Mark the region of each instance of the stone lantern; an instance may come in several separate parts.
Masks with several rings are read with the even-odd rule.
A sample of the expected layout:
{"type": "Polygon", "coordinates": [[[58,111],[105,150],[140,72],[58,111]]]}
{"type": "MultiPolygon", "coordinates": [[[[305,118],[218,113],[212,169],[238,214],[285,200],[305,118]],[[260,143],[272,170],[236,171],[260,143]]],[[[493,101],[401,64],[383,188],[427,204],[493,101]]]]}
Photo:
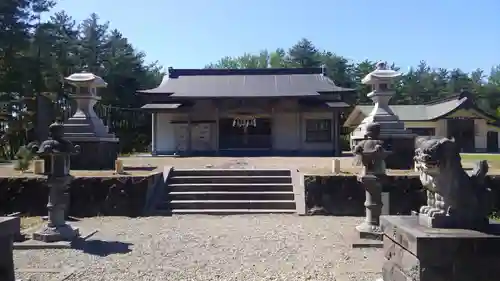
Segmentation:
{"type": "Polygon", "coordinates": [[[33,239],[46,242],[66,241],[70,241],[79,236],[79,230],[73,228],[65,222],[66,209],[69,202],[69,196],[68,191],[72,176],[69,174],[70,170],[70,156],[79,153],[80,147],[72,143],[64,138],[64,125],[57,121],[49,126],[49,139],[43,142],[38,146],[33,147],[35,154],[49,159],[50,167],[47,173],[48,177],[47,180],[49,188],[49,195],[47,207],[48,209],[48,217],[47,224],[38,231],[33,234],[33,239]]]}
{"type": "Polygon", "coordinates": [[[379,123],[371,123],[366,126],[366,131],[365,138],[359,142],[352,150],[357,159],[358,163],[362,164],[362,169],[357,178],[365,190],[365,221],[356,227],[361,239],[366,239],[364,238],[381,240],[383,234],[380,228],[380,218],[382,207],[382,194],[383,184],[386,174],[386,167],[385,160],[392,152],[384,149],[382,140],[380,140],[380,131],[381,127],[379,123]]]}
{"type": "Polygon", "coordinates": [[[72,158],[72,168],[76,170],[93,170],[114,169],[115,161],[118,154],[118,147],[119,141],[114,134],[109,133],[108,128],[96,114],[93,107],[101,98],[97,94],[98,88],[104,88],[108,85],[102,78],[91,73],[82,72],[70,75],[64,79],[74,87],[74,93],[70,96],[76,101],[76,110],[74,115],[65,122],[65,138],[77,144],[81,147],[82,153],[72,158]]]}
{"type": "Polygon", "coordinates": [[[375,70],[362,79],[363,84],[371,85],[372,91],[367,96],[373,101],[374,106],[372,111],[353,132],[351,136],[352,143],[355,145],[360,141],[364,139],[366,134],[368,125],[375,122],[380,124],[380,139],[383,140],[385,149],[393,152],[393,154],[389,155],[386,160],[387,169],[410,169],[413,165],[413,160],[415,143],[415,134],[405,129],[404,123],[399,118],[389,107],[389,102],[395,92],[393,88],[393,84],[402,74],[387,68],[386,62],[378,62],[375,70]]]}

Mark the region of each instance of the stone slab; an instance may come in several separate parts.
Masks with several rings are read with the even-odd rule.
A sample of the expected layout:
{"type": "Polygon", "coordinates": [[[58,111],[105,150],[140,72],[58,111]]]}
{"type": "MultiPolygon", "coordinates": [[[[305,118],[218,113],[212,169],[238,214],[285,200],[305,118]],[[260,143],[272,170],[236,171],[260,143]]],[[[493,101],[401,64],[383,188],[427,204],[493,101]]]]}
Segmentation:
{"type": "Polygon", "coordinates": [[[352,248],[357,248],[355,249],[364,248],[383,248],[383,242],[382,240],[364,239],[358,239],[351,243],[352,248]]]}
{"type": "MultiPolygon", "coordinates": [[[[56,249],[71,249],[73,241],[61,241],[48,243],[46,242],[31,239],[22,242],[18,242],[13,245],[14,250],[35,250],[56,249]]],[[[84,232],[80,229],[81,236],[75,239],[80,241],[85,240],[91,237],[99,231],[97,230],[93,230],[88,232],[84,232]]]]}
{"type": "Polygon", "coordinates": [[[405,280],[420,281],[439,281],[472,280],[490,281],[497,280],[500,273],[500,256],[498,252],[500,248],[500,224],[494,224],[485,232],[461,229],[441,229],[425,227],[419,224],[417,216],[381,216],[381,225],[384,232],[384,249],[385,261],[382,272],[384,281],[401,281],[405,280]]]}
{"type": "Polygon", "coordinates": [[[382,241],[384,236],[382,232],[379,233],[375,232],[370,232],[360,231],[358,230],[360,240],[361,239],[371,240],[378,241],[382,241]]]}
{"type": "Polygon", "coordinates": [[[9,236],[18,234],[20,231],[20,218],[18,217],[0,217],[0,237],[3,236],[9,236]]]}
{"type": "Polygon", "coordinates": [[[62,268],[22,268],[16,269],[16,280],[21,281],[36,280],[57,281],[61,281],[66,280],[77,272],[77,268],[67,267],[62,268]]]}

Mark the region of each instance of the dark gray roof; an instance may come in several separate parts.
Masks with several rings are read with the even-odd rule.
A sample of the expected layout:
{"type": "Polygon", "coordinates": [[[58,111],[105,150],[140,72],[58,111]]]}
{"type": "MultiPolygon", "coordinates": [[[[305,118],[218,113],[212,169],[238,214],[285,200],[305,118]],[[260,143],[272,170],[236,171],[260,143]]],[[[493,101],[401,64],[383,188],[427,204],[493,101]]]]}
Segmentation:
{"type": "Polygon", "coordinates": [[[169,69],[169,74],[157,88],[147,90],[139,91],[140,93],[155,94],[168,94],[172,97],[270,97],[303,96],[317,96],[323,92],[327,93],[353,90],[336,86],[333,81],[324,75],[321,68],[317,69],[298,69],[169,69]]]}
{"type": "MultiPolygon", "coordinates": [[[[391,105],[390,107],[400,120],[407,121],[428,121],[438,119],[459,109],[474,109],[489,119],[489,122],[497,123],[497,117],[490,114],[491,113],[486,112],[477,106],[474,101],[474,95],[467,91],[463,91],[459,94],[453,95],[449,97],[424,104],[418,105],[391,105]]],[[[357,125],[355,120],[358,120],[359,114],[362,114],[366,116],[370,114],[373,108],[373,105],[357,105],[345,121],[344,126],[349,127],[357,125]]]]}
{"type": "Polygon", "coordinates": [[[183,105],[181,104],[178,103],[174,104],[146,104],[140,108],[144,109],[176,109],[183,105]]]}
{"type": "Polygon", "coordinates": [[[326,102],[326,105],[331,108],[342,108],[349,107],[350,105],[344,102],[326,102]]]}
{"type": "MultiPolygon", "coordinates": [[[[423,121],[432,120],[440,117],[456,109],[465,102],[467,101],[467,96],[462,98],[449,100],[438,103],[422,105],[391,105],[390,107],[400,120],[407,121],[423,121]]],[[[364,115],[368,115],[372,111],[373,107],[372,105],[359,105],[361,106],[356,106],[364,115]]]]}

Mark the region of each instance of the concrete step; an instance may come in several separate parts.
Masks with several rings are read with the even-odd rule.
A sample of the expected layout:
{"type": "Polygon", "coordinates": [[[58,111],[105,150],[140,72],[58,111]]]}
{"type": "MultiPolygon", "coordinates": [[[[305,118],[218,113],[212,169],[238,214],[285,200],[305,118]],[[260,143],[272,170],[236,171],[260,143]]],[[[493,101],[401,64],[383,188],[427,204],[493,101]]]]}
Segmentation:
{"type": "Polygon", "coordinates": [[[178,210],[179,209],[224,209],[222,210],[231,209],[288,209],[295,210],[295,202],[292,200],[174,200],[169,202],[165,202],[159,207],[162,209],[178,210]]]}
{"type": "Polygon", "coordinates": [[[289,176],[175,176],[169,178],[169,184],[185,184],[192,183],[190,184],[201,183],[238,183],[287,183],[291,184],[293,179],[289,176]]]}
{"type": "Polygon", "coordinates": [[[218,215],[227,215],[250,214],[291,214],[295,213],[295,209],[176,209],[174,210],[160,210],[158,215],[165,214],[197,214],[218,215]]]}
{"type": "Polygon", "coordinates": [[[174,169],[172,173],[173,176],[291,176],[290,170],[272,169],[174,169]]]}
{"type": "Polygon", "coordinates": [[[294,193],[289,191],[222,191],[188,191],[186,192],[170,192],[167,196],[168,200],[172,200],[176,201],[181,200],[294,200],[294,193]]]}
{"type": "Polygon", "coordinates": [[[155,215],[159,216],[164,215],[178,215],[191,214],[214,215],[231,215],[252,214],[256,215],[263,214],[261,215],[270,214],[294,214],[296,210],[288,209],[177,209],[175,210],[157,210],[155,215]]]}
{"type": "Polygon", "coordinates": [[[254,192],[259,191],[293,191],[293,185],[289,183],[227,183],[223,184],[203,183],[197,183],[195,184],[172,184],[168,185],[167,189],[171,192],[207,191],[222,191],[241,192],[250,191],[254,192]]]}

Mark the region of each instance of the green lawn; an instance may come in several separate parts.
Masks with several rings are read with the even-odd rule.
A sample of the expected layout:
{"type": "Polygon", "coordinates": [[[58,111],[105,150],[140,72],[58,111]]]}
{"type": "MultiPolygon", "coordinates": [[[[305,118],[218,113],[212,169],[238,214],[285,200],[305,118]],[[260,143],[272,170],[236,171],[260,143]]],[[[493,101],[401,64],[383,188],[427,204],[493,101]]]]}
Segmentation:
{"type": "Polygon", "coordinates": [[[480,160],[487,160],[490,166],[494,168],[500,168],[500,154],[490,154],[484,153],[472,154],[469,153],[465,154],[461,154],[462,161],[467,162],[476,162],[480,160]]]}

